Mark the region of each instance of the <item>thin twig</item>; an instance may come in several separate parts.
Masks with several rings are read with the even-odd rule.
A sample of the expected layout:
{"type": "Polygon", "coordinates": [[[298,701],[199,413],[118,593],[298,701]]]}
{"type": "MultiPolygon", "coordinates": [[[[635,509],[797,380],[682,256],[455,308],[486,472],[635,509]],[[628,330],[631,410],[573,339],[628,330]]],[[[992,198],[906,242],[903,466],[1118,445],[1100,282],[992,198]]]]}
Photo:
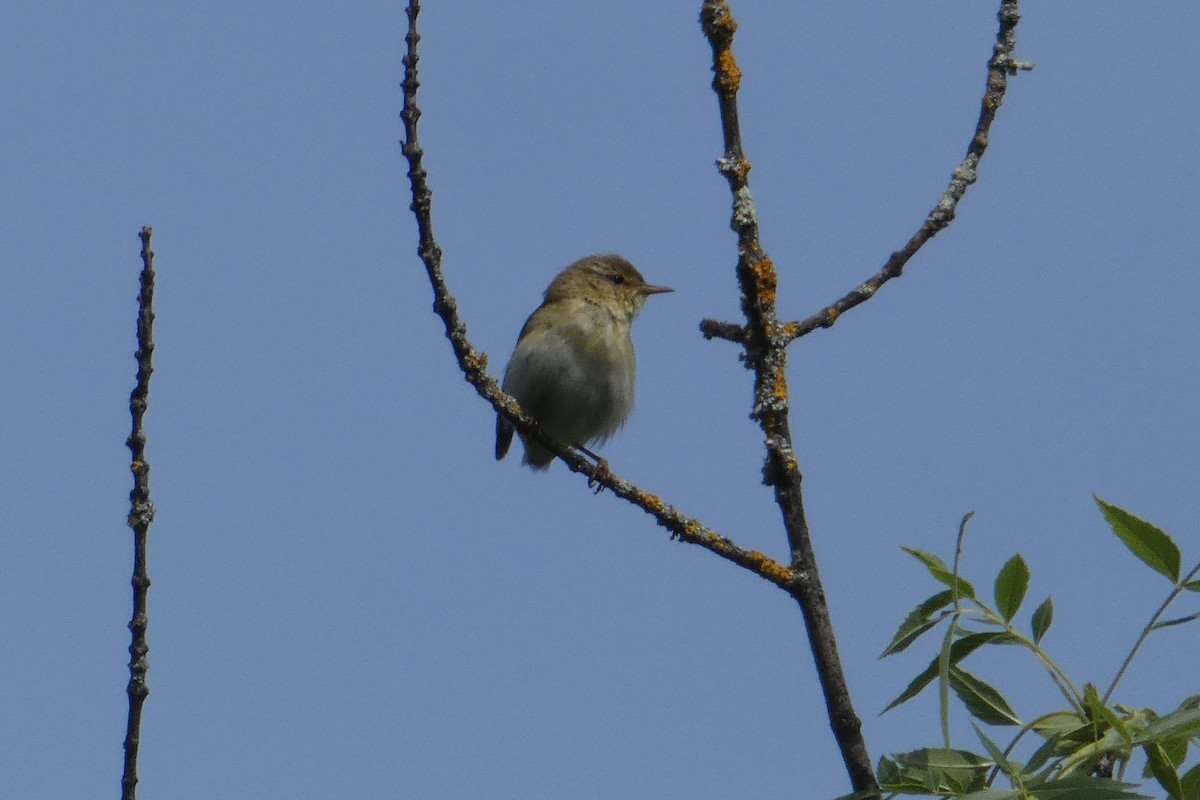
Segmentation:
{"type": "Polygon", "coordinates": [[[473,347],[457,310],[457,304],[446,283],[441,265],[443,254],[434,237],[431,216],[432,196],[418,138],[417,126],[421,113],[415,99],[419,88],[417,46],[420,40],[416,24],[420,9],[420,0],[410,0],[407,7],[408,26],[404,67],[402,120],[406,131],[401,149],[407,161],[413,200],[410,207],[416,217],[419,235],[418,254],[425,267],[434,295],[434,311],[441,318],[458,363],[466,379],[484,399],[522,433],[531,436],[559,456],[571,471],[582,474],[651,515],[678,540],[698,545],[788,591],[798,578],[792,570],[759,552],[747,550],[663,502],[660,498],[607,471],[597,469],[595,464],[576,450],[546,435],[512,397],[502,392],[496,380],[487,373],[487,356],[473,347]]]}
{"type": "Polygon", "coordinates": [[[736,323],[725,322],[709,319],[703,319],[700,324],[700,329],[703,336],[709,340],[716,338],[742,344],[745,340],[745,327],[736,323]]]}
{"type": "Polygon", "coordinates": [[[956,538],[956,544],[952,570],[953,582],[951,589],[954,608],[938,658],[939,713],[944,747],[948,749],[951,745],[949,707],[951,652],[959,627],[959,622],[964,614],[960,592],[961,583],[960,573],[961,559],[967,524],[973,518],[975,511],[970,511],[962,517],[956,538]]]}
{"type": "Polygon", "coordinates": [[[971,601],[979,615],[992,624],[1002,627],[1014,642],[1027,648],[1043,667],[1068,704],[1079,713],[1085,712],[1083,695],[1075,685],[1066,672],[1046,651],[1040,644],[1025,636],[1008,620],[997,614],[975,597],[971,601]]]}
{"type": "Polygon", "coordinates": [[[152,229],[144,226],[139,234],[142,244],[141,255],[143,266],[141,273],[136,332],[138,347],[136,353],[137,370],[136,385],[130,396],[132,428],[126,443],[130,450],[134,487],[130,493],[131,509],[127,521],[134,534],[134,565],[131,583],[133,591],[133,609],[129,626],[131,637],[129,670],[130,678],[127,685],[128,707],[127,729],[124,745],[124,765],[122,781],[122,800],[135,800],[137,780],[137,767],[142,709],[149,692],[146,678],[149,667],[147,633],[147,594],[151,584],[147,569],[147,541],[150,526],[155,514],[150,493],[150,466],[146,458],[146,438],[143,427],[143,419],[148,407],[149,386],[152,373],[153,335],[154,254],[151,248],[152,229]]]}
{"type": "Polygon", "coordinates": [[[718,170],[726,179],[732,195],[731,228],[737,233],[737,276],[745,322],[743,342],[745,364],[754,371],[754,405],[751,415],[763,431],[767,450],[763,473],[764,483],[772,487],[782,515],[791,553],[791,566],[797,577],[790,593],[800,606],[826,704],[828,717],[854,790],[880,792],[837,650],[832,623],[818,571],[803,505],[801,474],[790,431],[789,402],[786,374],[786,338],[780,336],[776,305],[777,274],[760,241],[759,227],[748,179],[751,166],[744,153],[736,97],[743,76],[731,48],[737,24],[725,0],[705,0],[699,19],[712,51],[713,90],[717,95],[724,148],[723,155],[717,161],[718,170]]]}
{"type": "Polygon", "coordinates": [[[1174,588],[1148,621],[1120,667],[1102,698],[1102,702],[1107,703],[1125,673],[1143,644],[1169,606],[1183,592],[1186,585],[1200,575],[1200,564],[1197,564],[1174,588]]]}
{"type": "MultiPolygon", "coordinates": [[[[1019,0],[1003,0],[998,13],[999,26],[992,55],[988,63],[988,75],[978,120],[965,157],[954,172],[946,190],[916,232],[901,249],[892,254],[882,269],[839,299],[809,318],[784,324],[779,334],[789,342],[820,328],[830,328],[843,313],[869,300],[886,282],[901,275],[908,262],[925,244],[954,220],[959,202],[977,178],[979,164],[988,146],[990,128],[1003,101],[1008,85],[1008,78],[1019,70],[1033,69],[1032,63],[1015,61],[1013,56],[1016,46],[1015,29],[1020,19],[1019,0]]],[[[702,328],[709,338],[718,335],[702,328]]]]}

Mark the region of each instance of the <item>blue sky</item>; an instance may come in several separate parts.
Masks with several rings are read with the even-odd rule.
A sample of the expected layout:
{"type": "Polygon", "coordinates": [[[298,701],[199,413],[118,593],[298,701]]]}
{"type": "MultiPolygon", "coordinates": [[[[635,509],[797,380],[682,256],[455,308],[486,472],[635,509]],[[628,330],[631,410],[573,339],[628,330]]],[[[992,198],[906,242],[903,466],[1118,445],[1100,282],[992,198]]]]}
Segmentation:
{"type": "MultiPolygon", "coordinates": [[[[794,604],[778,590],[696,548],[671,542],[646,516],[557,467],[542,475],[492,458],[492,415],[457,373],[418,260],[398,139],[403,22],[400,3],[9,3],[0,13],[0,252],[4,441],[0,494],[8,529],[0,539],[0,746],[11,796],[48,799],[118,791],[129,605],[128,435],[139,227],[154,226],[158,273],[156,365],[147,430],[157,519],[151,538],[151,691],[143,727],[142,796],[281,798],[831,797],[846,790],[794,604]]],[[[1014,79],[980,173],[955,222],[869,303],[791,348],[792,419],[813,532],[851,686],[873,757],[937,741],[932,698],[877,716],[932,654],[927,647],[882,663],[876,658],[906,610],[934,590],[901,544],[949,554],[959,517],[973,509],[964,569],[984,587],[1011,553],[1023,552],[1033,571],[1029,605],[1052,593],[1058,614],[1046,645],[1080,681],[1108,682],[1166,585],[1125,553],[1093,506],[1093,492],[1158,523],[1199,559],[1200,473],[1194,319],[1200,205],[1194,47],[1200,7],[1180,2],[1131,5],[1028,4],[1016,56],[1038,66],[1014,79]]],[[[675,294],[652,298],[635,328],[641,370],[635,415],[604,451],[615,470],[748,547],[784,556],[778,513],[758,479],[763,449],[749,415],[750,379],[729,343],[703,341],[697,321],[738,313],[728,190],[712,165],[722,146],[697,3],[431,3],[422,15],[423,136],[447,274],[474,341],[500,373],[521,325],[555,271],[587,252],[618,251],[675,294]]],[[[960,159],[975,121],[995,27],[993,2],[791,4],[738,2],[742,124],[765,246],[780,269],[780,314],[804,318],[870,275],[916,230],[960,159]]],[[[1196,629],[1177,628],[1150,642],[1116,699],[1165,711],[1198,688],[1196,629]]],[[[1014,657],[978,666],[1029,717],[1057,702],[1032,660],[1014,657]]],[[[959,718],[957,742],[977,745],[959,718]]]]}

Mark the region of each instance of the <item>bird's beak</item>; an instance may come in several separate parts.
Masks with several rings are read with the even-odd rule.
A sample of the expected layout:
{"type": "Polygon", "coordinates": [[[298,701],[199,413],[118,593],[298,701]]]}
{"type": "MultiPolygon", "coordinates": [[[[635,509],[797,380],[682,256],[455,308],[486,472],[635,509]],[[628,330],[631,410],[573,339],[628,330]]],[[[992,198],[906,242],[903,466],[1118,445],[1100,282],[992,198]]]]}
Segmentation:
{"type": "Polygon", "coordinates": [[[644,295],[648,295],[673,292],[674,290],[668,287],[647,284],[639,287],[638,291],[644,295]]]}

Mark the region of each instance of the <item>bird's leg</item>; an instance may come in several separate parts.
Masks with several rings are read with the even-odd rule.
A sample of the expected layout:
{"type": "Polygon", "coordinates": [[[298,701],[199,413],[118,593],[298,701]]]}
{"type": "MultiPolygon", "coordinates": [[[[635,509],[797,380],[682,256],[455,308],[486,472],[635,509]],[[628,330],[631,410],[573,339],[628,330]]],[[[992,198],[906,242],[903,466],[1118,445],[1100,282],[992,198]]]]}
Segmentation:
{"type": "Polygon", "coordinates": [[[613,476],[609,467],[607,460],[592,451],[583,445],[576,445],[577,449],[596,461],[596,465],[593,474],[589,476],[588,483],[589,488],[594,486],[596,495],[601,493],[605,487],[602,481],[611,480],[613,476]]]}

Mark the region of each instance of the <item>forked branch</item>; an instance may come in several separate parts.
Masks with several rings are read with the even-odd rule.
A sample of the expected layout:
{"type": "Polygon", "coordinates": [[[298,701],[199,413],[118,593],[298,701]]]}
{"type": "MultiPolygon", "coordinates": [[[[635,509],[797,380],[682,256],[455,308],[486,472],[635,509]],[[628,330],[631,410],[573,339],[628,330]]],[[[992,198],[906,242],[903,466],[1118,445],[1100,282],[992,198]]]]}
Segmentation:
{"type": "Polygon", "coordinates": [[[791,567],[797,578],[789,589],[802,612],[829,719],[854,791],[878,793],[879,788],[839,657],[831,619],[819,575],[803,503],[802,478],[790,430],[786,359],[787,338],[780,336],[776,305],[777,272],[761,244],[758,220],[749,185],[750,161],[746,158],[741,137],[737,101],[742,75],[731,47],[738,26],[725,0],[706,0],[701,8],[700,23],[712,49],[713,88],[718,100],[724,150],[716,164],[726,179],[732,195],[731,227],[737,234],[737,277],[745,322],[742,339],[745,364],[754,372],[754,401],[751,415],[763,432],[766,450],[762,481],[772,488],[782,515],[791,553],[791,567]]]}
{"type": "MultiPolygon", "coordinates": [[[[1033,63],[1014,60],[1016,27],[1020,19],[1019,0],[1004,0],[998,13],[999,27],[988,67],[987,78],[978,120],[968,145],[966,155],[954,171],[947,188],[917,230],[899,250],[893,252],[881,269],[841,297],[805,319],[784,323],[776,333],[786,341],[792,341],[821,328],[829,328],[846,312],[871,299],[885,283],[900,276],[910,260],[924,245],[954,220],[959,203],[978,176],[978,168],[989,143],[990,130],[1005,96],[1009,83],[1008,78],[1018,71],[1033,69],[1033,63]]],[[[717,338],[743,344],[746,329],[738,324],[705,319],[701,324],[701,331],[707,339],[717,338]]]]}
{"type": "Polygon", "coordinates": [[[531,436],[551,450],[573,471],[584,475],[646,512],[671,533],[672,538],[698,545],[786,590],[797,578],[793,571],[759,552],[747,550],[664,502],[660,498],[605,470],[598,470],[595,464],[577,450],[547,436],[510,395],[502,392],[497,382],[487,371],[487,356],[474,348],[468,338],[466,327],[458,313],[457,304],[447,285],[441,265],[443,252],[434,238],[431,218],[432,194],[423,164],[423,150],[419,144],[417,127],[421,113],[416,101],[419,85],[417,20],[420,10],[420,0],[410,0],[407,7],[408,26],[404,67],[402,120],[405,130],[402,151],[408,163],[408,173],[413,199],[410,207],[417,219],[419,236],[418,253],[424,265],[434,293],[434,311],[441,318],[458,363],[465,377],[475,390],[522,433],[531,436]]]}

